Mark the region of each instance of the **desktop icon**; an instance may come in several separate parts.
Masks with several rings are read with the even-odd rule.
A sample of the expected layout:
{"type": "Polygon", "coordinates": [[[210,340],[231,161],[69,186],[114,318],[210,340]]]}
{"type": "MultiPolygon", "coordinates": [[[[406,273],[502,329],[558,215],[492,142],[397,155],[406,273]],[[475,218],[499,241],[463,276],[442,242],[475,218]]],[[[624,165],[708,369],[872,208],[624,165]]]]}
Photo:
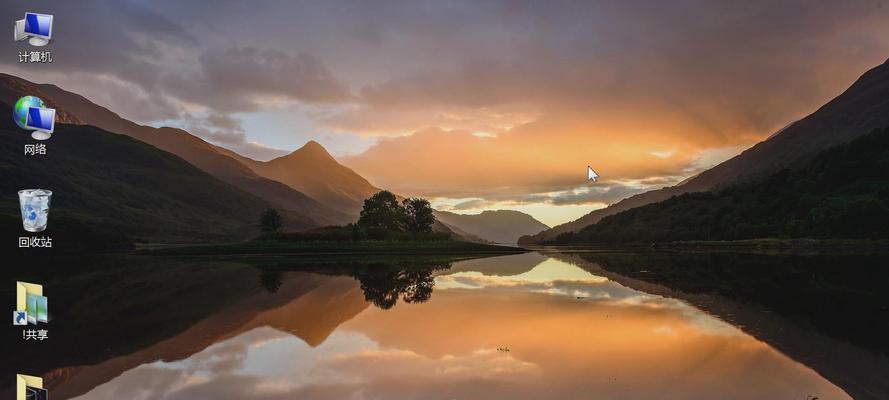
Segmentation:
{"type": "Polygon", "coordinates": [[[24,19],[16,21],[14,25],[14,41],[20,41],[29,38],[29,44],[33,46],[44,46],[50,42],[52,35],[53,16],[51,15],[26,12],[24,19]]]}
{"type": "Polygon", "coordinates": [[[42,285],[18,281],[16,284],[16,310],[14,314],[14,325],[21,325],[43,323],[48,323],[48,298],[43,295],[43,289],[42,285]],[[20,318],[24,313],[25,323],[21,323],[20,318]]]}
{"type": "Polygon", "coordinates": [[[26,96],[19,99],[15,104],[13,108],[13,112],[14,120],[20,128],[33,131],[31,137],[37,140],[45,140],[50,138],[54,129],[55,109],[47,108],[44,101],[34,96],[26,96]]]}
{"type": "Polygon", "coordinates": [[[34,233],[44,231],[47,227],[52,195],[52,191],[43,189],[26,189],[18,191],[22,221],[24,230],[34,233]]]}
{"type": "Polygon", "coordinates": [[[21,374],[16,374],[16,400],[48,400],[48,391],[43,388],[43,380],[41,377],[37,377],[21,374]]]}

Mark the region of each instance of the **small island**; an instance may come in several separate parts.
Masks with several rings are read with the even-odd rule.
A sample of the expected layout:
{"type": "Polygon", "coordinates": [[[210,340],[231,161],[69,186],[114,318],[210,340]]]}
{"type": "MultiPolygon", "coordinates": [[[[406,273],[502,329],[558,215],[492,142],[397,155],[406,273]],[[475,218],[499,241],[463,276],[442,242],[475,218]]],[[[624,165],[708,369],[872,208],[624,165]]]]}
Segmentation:
{"type": "Polygon", "coordinates": [[[436,229],[436,220],[428,200],[421,198],[406,198],[401,201],[391,192],[383,190],[366,199],[358,221],[344,226],[329,226],[304,231],[282,232],[283,218],[279,211],[273,208],[266,210],[260,217],[258,222],[261,234],[253,240],[235,243],[162,247],[142,250],[138,253],[156,255],[298,255],[331,254],[357,255],[368,254],[427,255],[461,255],[514,254],[528,251],[521,248],[461,240],[446,228],[436,229]]]}

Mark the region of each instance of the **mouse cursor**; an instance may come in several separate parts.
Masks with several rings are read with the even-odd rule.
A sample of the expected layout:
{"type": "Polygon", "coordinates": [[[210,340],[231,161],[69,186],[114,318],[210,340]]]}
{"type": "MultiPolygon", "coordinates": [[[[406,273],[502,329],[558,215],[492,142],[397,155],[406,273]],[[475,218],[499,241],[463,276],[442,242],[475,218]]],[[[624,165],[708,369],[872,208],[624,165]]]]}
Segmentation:
{"type": "Polygon", "coordinates": [[[589,165],[588,167],[588,181],[597,182],[597,180],[599,176],[589,165]]]}

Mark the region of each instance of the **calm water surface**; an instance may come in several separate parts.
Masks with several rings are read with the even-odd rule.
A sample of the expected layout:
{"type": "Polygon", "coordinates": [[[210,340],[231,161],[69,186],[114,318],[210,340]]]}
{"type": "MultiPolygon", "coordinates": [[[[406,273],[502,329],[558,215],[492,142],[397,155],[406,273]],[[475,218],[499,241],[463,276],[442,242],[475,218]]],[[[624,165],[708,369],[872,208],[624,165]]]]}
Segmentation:
{"type": "MultiPolygon", "coordinates": [[[[450,268],[429,268],[417,273],[396,270],[385,276],[342,275],[290,270],[265,273],[259,280],[265,289],[250,292],[193,321],[188,327],[161,339],[85,365],[59,368],[47,373],[54,398],[102,399],[693,399],[851,399],[845,391],[814,370],[732,324],[679,299],[632,289],[567,258],[530,253],[449,263],[450,268]]],[[[199,285],[184,292],[204,290],[199,285]]]]}

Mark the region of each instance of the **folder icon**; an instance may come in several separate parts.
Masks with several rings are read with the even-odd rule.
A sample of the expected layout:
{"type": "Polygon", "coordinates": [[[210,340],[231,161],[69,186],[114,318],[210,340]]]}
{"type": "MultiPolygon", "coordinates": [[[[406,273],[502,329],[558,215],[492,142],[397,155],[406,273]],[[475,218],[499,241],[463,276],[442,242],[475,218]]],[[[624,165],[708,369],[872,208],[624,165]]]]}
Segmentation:
{"type": "Polygon", "coordinates": [[[18,281],[16,284],[16,311],[26,311],[29,323],[35,324],[39,321],[44,323],[48,322],[48,299],[43,294],[43,289],[42,285],[18,281]]]}
{"type": "Polygon", "coordinates": [[[47,391],[43,387],[43,378],[20,374],[16,374],[16,393],[17,395],[16,400],[43,399],[47,399],[47,391]],[[29,393],[33,394],[29,398],[29,393]]]}

